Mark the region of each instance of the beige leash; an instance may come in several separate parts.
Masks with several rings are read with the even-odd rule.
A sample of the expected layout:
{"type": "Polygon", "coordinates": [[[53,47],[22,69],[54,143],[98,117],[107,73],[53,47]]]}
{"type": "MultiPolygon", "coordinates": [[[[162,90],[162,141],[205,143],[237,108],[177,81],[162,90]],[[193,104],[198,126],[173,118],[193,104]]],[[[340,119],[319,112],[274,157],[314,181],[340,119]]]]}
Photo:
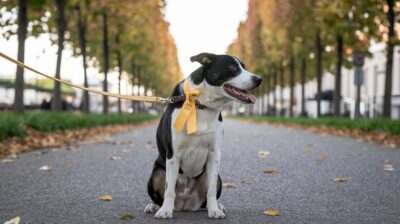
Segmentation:
{"type": "Polygon", "coordinates": [[[169,98],[165,98],[154,96],[136,96],[126,95],[111,93],[93,89],[87,88],[86,87],[70,83],[61,79],[56,78],[45,74],[38,71],[30,67],[19,61],[12,58],[1,52],[0,51],[0,56],[5,59],[21,67],[31,71],[35,73],[50,79],[64,84],[70,86],[86,91],[103,95],[134,101],[139,101],[151,103],[158,103],[169,102],[169,98]]]}

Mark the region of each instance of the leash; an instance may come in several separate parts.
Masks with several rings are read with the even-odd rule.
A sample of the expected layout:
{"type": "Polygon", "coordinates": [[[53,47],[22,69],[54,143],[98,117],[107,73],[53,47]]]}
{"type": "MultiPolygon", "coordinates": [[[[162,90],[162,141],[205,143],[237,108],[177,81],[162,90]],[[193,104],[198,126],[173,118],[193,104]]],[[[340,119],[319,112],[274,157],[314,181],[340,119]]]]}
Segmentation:
{"type": "Polygon", "coordinates": [[[112,97],[124,99],[134,101],[138,101],[152,103],[160,103],[169,102],[170,100],[169,98],[165,98],[153,96],[134,96],[128,95],[118,94],[97,90],[74,84],[45,74],[19,61],[12,58],[1,52],[0,53],[0,57],[1,57],[17,65],[18,66],[31,71],[39,75],[43,76],[47,78],[64,84],[70,86],[86,91],[94,93],[112,97]]]}
{"type": "Polygon", "coordinates": [[[129,100],[134,101],[138,101],[152,103],[164,103],[166,102],[171,104],[177,102],[184,101],[183,105],[173,126],[180,133],[186,124],[187,126],[187,134],[189,135],[195,133],[197,130],[196,111],[196,107],[199,109],[204,109],[208,107],[200,104],[194,97],[200,95],[200,90],[199,88],[192,90],[189,89],[187,82],[184,82],[184,96],[176,96],[168,98],[164,98],[155,96],[135,96],[119,94],[111,93],[93,89],[71,83],[45,74],[19,61],[12,58],[1,52],[0,53],[0,57],[1,57],[17,65],[18,66],[31,71],[39,75],[43,76],[47,78],[64,84],[70,86],[86,91],[107,96],[129,100]]]}

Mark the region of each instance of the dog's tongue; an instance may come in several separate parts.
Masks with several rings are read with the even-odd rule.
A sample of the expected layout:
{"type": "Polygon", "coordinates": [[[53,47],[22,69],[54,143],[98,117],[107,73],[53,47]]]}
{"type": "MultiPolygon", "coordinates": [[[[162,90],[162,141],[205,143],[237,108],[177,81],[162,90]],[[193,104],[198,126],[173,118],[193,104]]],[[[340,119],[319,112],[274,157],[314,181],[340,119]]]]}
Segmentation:
{"type": "Polygon", "coordinates": [[[249,93],[248,92],[248,96],[247,96],[251,104],[254,104],[256,102],[256,98],[253,94],[249,93]]]}
{"type": "Polygon", "coordinates": [[[224,86],[225,91],[230,95],[241,101],[245,103],[254,104],[256,100],[256,97],[250,93],[248,91],[239,89],[231,85],[227,84],[224,86]]]}

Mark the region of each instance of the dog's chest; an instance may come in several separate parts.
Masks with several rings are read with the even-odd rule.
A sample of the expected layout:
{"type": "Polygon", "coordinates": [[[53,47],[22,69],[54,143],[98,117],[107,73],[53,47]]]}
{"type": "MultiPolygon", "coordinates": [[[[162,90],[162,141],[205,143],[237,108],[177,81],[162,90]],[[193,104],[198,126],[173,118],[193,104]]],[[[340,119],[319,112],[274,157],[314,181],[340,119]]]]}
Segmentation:
{"type": "MultiPolygon", "coordinates": [[[[179,134],[172,126],[171,133],[172,131],[173,153],[180,157],[180,168],[182,169],[184,177],[194,177],[200,174],[204,171],[206,164],[208,155],[210,151],[214,150],[218,139],[222,138],[222,123],[217,121],[219,112],[213,112],[206,110],[197,110],[197,133],[190,135],[186,135],[186,127],[179,134]]],[[[172,114],[172,122],[174,122],[179,111],[180,110],[175,110],[172,114]]]]}
{"type": "Polygon", "coordinates": [[[210,151],[214,150],[215,137],[215,133],[208,133],[208,134],[188,136],[181,135],[181,138],[178,137],[176,147],[173,148],[180,157],[180,166],[183,172],[183,176],[188,177],[192,177],[196,176],[200,174],[204,171],[207,160],[207,157],[210,151]]]}

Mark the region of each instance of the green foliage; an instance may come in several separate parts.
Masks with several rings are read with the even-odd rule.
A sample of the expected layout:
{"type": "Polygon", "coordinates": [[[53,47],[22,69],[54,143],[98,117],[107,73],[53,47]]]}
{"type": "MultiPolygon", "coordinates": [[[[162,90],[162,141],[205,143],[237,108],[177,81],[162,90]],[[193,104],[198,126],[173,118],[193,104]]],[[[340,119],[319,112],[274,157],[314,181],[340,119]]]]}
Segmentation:
{"type": "Polygon", "coordinates": [[[0,119],[0,141],[8,137],[17,136],[23,136],[26,134],[23,123],[23,116],[16,114],[8,112],[1,112],[0,119]]]}
{"type": "Polygon", "coordinates": [[[98,126],[116,124],[123,124],[136,123],[144,121],[153,120],[157,118],[157,116],[142,114],[111,114],[107,115],[97,114],[78,114],[63,112],[65,113],[41,112],[33,112],[21,114],[18,114],[6,112],[0,112],[0,141],[6,138],[16,136],[23,136],[26,134],[25,127],[29,127],[39,131],[45,132],[69,130],[73,129],[88,128],[98,126]]]}
{"type": "Polygon", "coordinates": [[[390,134],[400,135],[400,120],[380,119],[360,119],[352,120],[345,118],[340,118],[324,117],[316,119],[299,117],[295,118],[273,117],[258,116],[254,117],[239,117],[242,119],[247,119],[259,122],[283,123],[292,124],[297,124],[305,126],[325,126],[337,128],[342,129],[348,129],[359,130],[367,132],[378,131],[392,133],[390,134]]]}

